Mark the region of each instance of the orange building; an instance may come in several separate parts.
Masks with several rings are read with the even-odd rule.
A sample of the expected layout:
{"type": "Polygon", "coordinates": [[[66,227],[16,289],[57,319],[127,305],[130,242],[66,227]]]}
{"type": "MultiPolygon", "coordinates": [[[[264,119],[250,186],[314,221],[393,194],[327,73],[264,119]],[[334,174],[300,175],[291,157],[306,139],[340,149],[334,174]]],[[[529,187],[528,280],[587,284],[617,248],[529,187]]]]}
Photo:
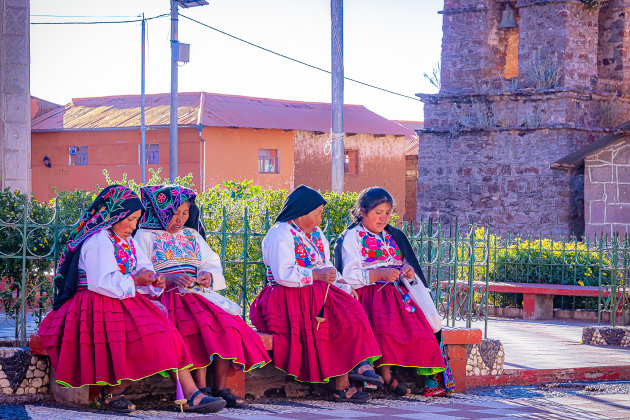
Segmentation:
{"type": "MultiPolygon", "coordinates": [[[[313,103],[203,93],[180,93],[178,97],[178,175],[193,174],[194,184],[199,191],[228,180],[242,181],[247,178],[266,188],[290,188],[303,183],[322,190],[329,190],[331,185],[331,157],[326,145],[330,129],[331,104],[313,103]]],[[[49,199],[55,196],[54,190],[71,190],[77,188],[92,188],[104,184],[103,169],[107,169],[114,179],[120,179],[124,173],[139,182],[141,178],[140,151],[140,97],[136,95],[73,99],[71,103],[34,118],[32,122],[32,153],[33,193],[37,199],[49,199]]],[[[346,164],[345,191],[357,191],[369,185],[380,185],[390,190],[398,202],[405,203],[405,135],[409,135],[409,130],[368,110],[364,106],[346,105],[344,109],[346,164]]],[[[170,101],[168,94],[146,95],[145,118],[146,124],[147,168],[161,168],[164,178],[169,172],[169,123],[170,101]]]]}

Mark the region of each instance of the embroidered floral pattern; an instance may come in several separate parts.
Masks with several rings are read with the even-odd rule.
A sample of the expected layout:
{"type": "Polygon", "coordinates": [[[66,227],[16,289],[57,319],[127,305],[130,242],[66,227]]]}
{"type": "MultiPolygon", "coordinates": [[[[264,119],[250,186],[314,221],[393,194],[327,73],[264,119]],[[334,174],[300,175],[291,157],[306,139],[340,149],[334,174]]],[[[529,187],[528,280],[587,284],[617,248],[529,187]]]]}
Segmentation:
{"type": "MultiPolygon", "coordinates": [[[[300,276],[300,281],[301,285],[309,285],[313,283],[312,273],[311,270],[325,266],[325,250],[321,231],[318,227],[309,235],[304,232],[291,221],[288,221],[290,232],[293,238],[295,249],[295,258],[298,266],[296,269],[300,276]]],[[[267,276],[268,284],[276,284],[271,268],[267,266],[267,276]]]]}
{"type": "Polygon", "coordinates": [[[362,264],[365,266],[379,263],[388,262],[399,264],[403,259],[402,253],[390,234],[385,231],[382,232],[382,237],[367,231],[361,227],[358,233],[361,248],[362,264]]]}
{"type": "Polygon", "coordinates": [[[310,268],[316,264],[325,261],[325,253],[322,238],[322,233],[317,227],[309,236],[292,222],[289,222],[290,226],[290,231],[293,237],[295,248],[296,263],[302,267],[310,268]],[[315,249],[309,246],[308,241],[305,241],[302,236],[306,237],[315,247],[315,249]]]}
{"type": "Polygon", "coordinates": [[[153,258],[152,259],[155,265],[173,260],[179,260],[171,262],[177,263],[184,262],[188,263],[193,262],[201,262],[201,251],[196,239],[193,231],[189,228],[185,228],[174,236],[166,232],[158,233],[154,232],[153,258]]]}
{"type": "Polygon", "coordinates": [[[136,269],[137,258],[135,248],[132,242],[130,240],[128,243],[122,240],[116,235],[111,232],[108,232],[109,239],[111,240],[114,247],[114,254],[118,265],[119,271],[123,274],[132,274],[136,269]]]}

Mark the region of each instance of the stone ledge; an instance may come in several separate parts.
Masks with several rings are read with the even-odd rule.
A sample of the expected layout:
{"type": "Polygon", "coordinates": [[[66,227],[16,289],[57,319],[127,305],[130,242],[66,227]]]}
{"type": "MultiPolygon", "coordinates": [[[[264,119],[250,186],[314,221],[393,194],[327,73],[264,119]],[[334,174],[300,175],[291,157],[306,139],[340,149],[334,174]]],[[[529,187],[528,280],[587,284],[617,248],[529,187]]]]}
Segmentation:
{"type": "Polygon", "coordinates": [[[470,344],[480,344],[482,341],[482,333],[480,329],[455,328],[443,327],[443,339],[445,345],[470,344]]]}
{"type": "Polygon", "coordinates": [[[518,385],[531,385],[545,383],[553,383],[579,381],[595,381],[630,380],[630,366],[603,366],[601,367],[567,368],[563,369],[545,369],[521,370],[517,369],[505,370],[503,375],[473,376],[467,377],[467,387],[495,386],[518,385]]]}
{"type": "Polygon", "coordinates": [[[582,341],[584,344],[599,345],[630,347],[630,327],[621,327],[599,326],[592,326],[588,327],[584,327],[582,331],[582,341]]]}

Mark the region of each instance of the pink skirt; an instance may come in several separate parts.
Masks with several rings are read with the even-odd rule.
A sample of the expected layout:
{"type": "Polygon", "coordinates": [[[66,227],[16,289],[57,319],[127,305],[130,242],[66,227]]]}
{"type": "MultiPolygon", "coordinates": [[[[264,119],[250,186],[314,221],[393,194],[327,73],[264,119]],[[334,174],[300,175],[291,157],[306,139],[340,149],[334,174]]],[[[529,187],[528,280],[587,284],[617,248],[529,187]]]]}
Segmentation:
{"type": "Polygon", "coordinates": [[[88,290],[79,290],[58,309],[48,314],[41,323],[38,333],[55,369],[56,381],[64,387],[79,387],[85,385],[118,385],[123,380],[138,380],[170,369],[182,369],[190,366],[192,361],[180,334],[173,328],[169,331],[165,317],[157,307],[142,295],[122,300],[105,296],[88,290]]]}
{"type": "Polygon", "coordinates": [[[169,318],[181,334],[192,358],[194,369],[208,366],[215,355],[227,360],[231,360],[242,370],[246,371],[263,366],[271,360],[259,336],[240,316],[229,314],[200,295],[193,293],[180,293],[176,289],[164,292],[164,299],[160,298],[169,311],[169,318]]]}
{"type": "Polygon", "coordinates": [[[369,324],[367,316],[358,301],[335,286],[331,286],[325,306],[324,320],[317,329],[316,316],[321,308],[326,290],[326,283],[316,282],[311,286],[296,288],[277,285],[264,287],[252,304],[250,310],[250,318],[254,326],[260,331],[273,334],[273,361],[275,366],[300,381],[317,383],[328,382],[330,378],[346,374],[361,361],[368,359],[372,361],[382,355],[379,346],[369,324]]]}
{"type": "MultiPolygon", "coordinates": [[[[383,357],[379,360],[378,365],[391,365],[422,368],[435,368],[436,372],[444,369],[444,362],[439,345],[425,317],[415,304],[416,311],[412,313],[405,311],[402,295],[393,285],[389,284],[382,288],[383,284],[375,284],[357,289],[359,300],[366,312],[375,335],[382,351],[383,357]]],[[[406,293],[406,289],[401,286],[401,290],[406,293]]]]}

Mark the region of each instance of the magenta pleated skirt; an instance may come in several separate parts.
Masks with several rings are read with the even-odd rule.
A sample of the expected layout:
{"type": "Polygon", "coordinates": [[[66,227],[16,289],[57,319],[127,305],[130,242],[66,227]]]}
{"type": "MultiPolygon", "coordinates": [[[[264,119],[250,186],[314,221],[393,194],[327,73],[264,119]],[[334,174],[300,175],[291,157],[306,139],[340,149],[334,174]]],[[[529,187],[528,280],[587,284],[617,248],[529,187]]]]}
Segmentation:
{"type": "MultiPolygon", "coordinates": [[[[387,284],[384,288],[380,283],[356,289],[359,300],[366,312],[382,352],[383,357],[378,361],[378,365],[391,365],[422,368],[444,368],[444,363],[440,348],[431,328],[421,310],[416,306],[415,312],[411,313],[405,310],[401,292],[397,290],[392,284],[387,284]]],[[[401,286],[401,290],[406,294],[406,289],[401,286]]]]}
{"type": "Polygon", "coordinates": [[[38,333],[55,369],[56,381],[64,387],[79,387],[85,385],[117,385],[123,380],[138,380],[167,370],[184,368],[192,365],[192,360],[181,336],[175,328],[168,329],[165,315],[156,306],[143,296],[138,294],[134,298],[120,299],[112,298],[84,289],[77,292],[57,310],[50,312],[41,323],[38,333]]]}
{"type": "Polygon", "coordinates": [[[331,378],[345,374],[360,362],[367,359],[373,361],[380,356],[381,352],[364,310],[356,299],[334,286],[330,287],[324,313],[325,321],[320,323],[318,329],[316,317],[322,305],[326,291],[326,283],[316,282],[311,286],[296,288],[277,285],[264,287],[250,307],[250,320],[259,331],[273,334],[273,361],[275,366],[300,381],[317,383],[326,382],[331,378]]]}
{"type": "Polygon", "coordinates": [[[182,336],[193,361],[193,369],[208,366],[215,355],[227,360],[232,360],[237,367],[244,371],[264,366],[271,360],[259,336],[240,316],[229,314],[200,295],[193,293],[180,293],[175,289],[164,292],[164,297],[159,300],[165,304],[169,312],[169,318],[182,336]]]}

